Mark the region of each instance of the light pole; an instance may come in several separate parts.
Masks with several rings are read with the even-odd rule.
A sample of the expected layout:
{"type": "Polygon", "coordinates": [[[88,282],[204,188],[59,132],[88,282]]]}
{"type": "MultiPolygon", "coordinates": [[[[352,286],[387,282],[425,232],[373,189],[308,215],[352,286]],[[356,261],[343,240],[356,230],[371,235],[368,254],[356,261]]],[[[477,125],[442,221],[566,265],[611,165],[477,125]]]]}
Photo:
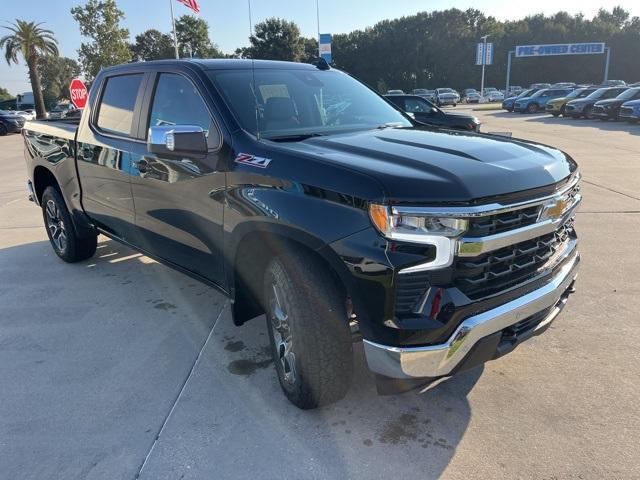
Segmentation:
{"type": "Polygon", "coordinates": [[[317,35],[318,45],[318,56],[321,57],[320,40],[320,29],[319,10],[319,0],[316,0],[316,7],[317,27],[317,31],[318,37],[317,35]]]}
{"type": "Polygon", "coordinates": [[[483,40],[482,64],[481,90],[481,98],[484,98],[484,89],[485,69],[487,53],[487,40],[490,35],[485,35],[480,38],[483,40]]]}

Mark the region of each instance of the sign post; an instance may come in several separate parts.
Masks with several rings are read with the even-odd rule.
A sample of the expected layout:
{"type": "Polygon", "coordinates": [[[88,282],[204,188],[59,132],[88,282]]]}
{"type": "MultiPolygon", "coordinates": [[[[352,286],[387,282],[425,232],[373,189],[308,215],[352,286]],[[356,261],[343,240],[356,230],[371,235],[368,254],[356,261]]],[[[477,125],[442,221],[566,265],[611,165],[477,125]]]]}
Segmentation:
{"type": "Polygon", "coordinates": [[[484,89],[485,67],[487,65],[491,65],[493,62],[493,43],[487,43],[487,39],[490,35],[486,35],[480,38],[484,41],[477,44],[476,59],[476,65],[482,65],[481,92],[481,97],[484,97],[484,89]]]}
{"type": "Polygon", "coordinates": [[[88,97],[88,91],[84,83],[79,79],[73,79],[69,85],[70,99],[72,103],[75,107],[79,109],[83,109],[86,105],[88,97]]]}

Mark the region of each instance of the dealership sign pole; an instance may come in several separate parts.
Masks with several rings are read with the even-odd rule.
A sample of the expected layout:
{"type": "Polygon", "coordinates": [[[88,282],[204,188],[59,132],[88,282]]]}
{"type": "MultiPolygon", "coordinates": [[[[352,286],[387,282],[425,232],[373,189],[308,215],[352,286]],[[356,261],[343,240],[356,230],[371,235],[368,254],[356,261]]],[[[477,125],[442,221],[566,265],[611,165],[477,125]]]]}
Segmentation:
{"type": "Polygon", "coordinates": [[[607,53],[606,59],[604,77],[604,81],[608,80],[608,76],[610,57],[610,47],[606,47],[605,43],[601,42],[594,42],[590,43],[558,44],[525,45],[517,46],[513,50],[508,53],[508,57],[506,89],[508,95],[510,81],[511,59],[514,54],[516,58],[539,57],[543,57],[563,55],[577,55],[600,54],[607,53]]]}
{"type": "Polygon", "coordinates": [[[491,65],[493,62],[493,43],[487,43],[487,39],[490,35],[486,35],[481,37],[483,41],[477,44],[476,59],[476,65],[482,65],[481,90],[481,97],[485,96],[484,95],[484,89],[485,67],[487,65],[491,65]]]}

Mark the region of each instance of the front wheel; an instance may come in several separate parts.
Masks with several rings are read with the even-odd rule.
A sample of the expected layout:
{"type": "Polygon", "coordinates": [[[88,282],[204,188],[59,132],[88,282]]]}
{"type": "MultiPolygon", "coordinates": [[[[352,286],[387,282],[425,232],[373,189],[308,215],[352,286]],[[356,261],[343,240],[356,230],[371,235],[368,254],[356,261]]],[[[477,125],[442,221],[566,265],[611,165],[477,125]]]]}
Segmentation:
{"type": "Polygon", "coordinates": [[[87,259],[94,255],[97,247],[97,235],[91,235],[87,237],[79,237],[76,232],[72,222],[71,217],[61,194],[56,188],[50,186],[45,189],[41,199],[43,217],[49,239],[52,246],[56,254],[63,260],[69,263],[73,263],[87,259]]]}
{"type": "Polygon", "coordinates": [[[351,383],[353,364],[352,342],[346,310],[346,295],[336,287],[336,282],[322,263],[310,254],[293,249],[283,256],[272,259],[265,274],[264,291],[265,309],[272,352],[278,377],[282,390],[290,402],[302,409],[311,409],[337,401],[344,397],[351,383]]]}
{"type": "Polygon", "coordinates": [[[534,103],[527,105],[527,112],[531,114],[536,113],[538,110],[538,105],[534,103]]]}
{"type": "Polygon", "coordinates": [[[5,125],[1,124],[0,125],[0,136],[4,136],[7,135],[8,131],[5,125]]]}

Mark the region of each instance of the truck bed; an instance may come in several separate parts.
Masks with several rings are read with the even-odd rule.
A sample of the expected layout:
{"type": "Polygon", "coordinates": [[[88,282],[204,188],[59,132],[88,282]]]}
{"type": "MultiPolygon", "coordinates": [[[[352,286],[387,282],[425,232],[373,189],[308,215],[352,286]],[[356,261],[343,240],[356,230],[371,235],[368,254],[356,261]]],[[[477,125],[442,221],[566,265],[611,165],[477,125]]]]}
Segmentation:
{"type": "Polygon", "coordinates": [[[60,119],[58,120],[39,120],[27,121],[24,126],[25,130],[37,132],[38,135],[46,135],[59,138],[61,139],[75,141],[79,123],[79,119],[60,119]]]}

